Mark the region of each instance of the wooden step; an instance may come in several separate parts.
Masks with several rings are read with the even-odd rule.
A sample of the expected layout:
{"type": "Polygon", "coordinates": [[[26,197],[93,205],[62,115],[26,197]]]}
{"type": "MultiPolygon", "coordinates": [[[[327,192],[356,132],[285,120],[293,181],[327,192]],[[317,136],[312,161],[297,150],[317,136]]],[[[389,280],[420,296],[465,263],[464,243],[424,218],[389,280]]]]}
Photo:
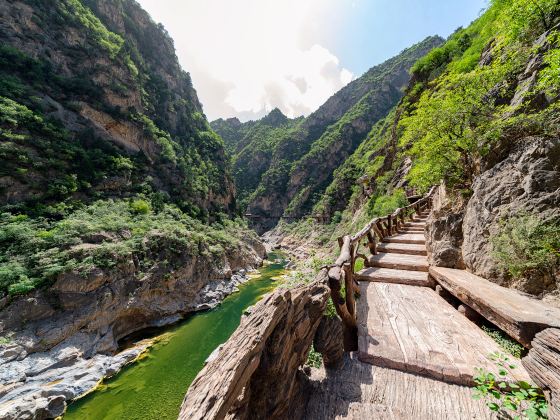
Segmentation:
{"type": "Polygon", "coordinates": [[[420,244],[425,244],[425,238],[424,234],[409,233],[399,234],[383,238],[383,242],[392,243],[397,243],[420,244]]]}
{"type": "Polygon", "coordinates": [[[426,249],[426,245],[416,244],[388,243],[380,243],[377,247],[377,251],[384,253],[395,253],[399,254],[420,255],[427,255],[426,249]]]}
{"type": "Polygon", "coordinates": [[[427,257],[418,255],[412,255],[389,253],[381,253],[379,254],[370,256],[368,259],[370,266],[402,270],[420,271],[427,272],[428,270],[428,264],[427,257]]]}
{"type": "Polygon", "coordinates": [[[425,232],[425,229],[423,228],[409,227],[405,227],[405,228],[400,230],[400,233],[421,233],[425,232]]]}
{"type": "MultiPolygon", "coordinates": [[[[487,357],[490,353],[502,351],[494,341],[476,325],[461,314],[430,288],[405,285],[374,282],[360,282],[361,297],[357,302],[358,338],[358,356],[361,361],[380,366],[431,377],[451,383],[466,385],[472,385],[475,368],[484,368],[496,374],[497,365],[487,357]]],[[[512,362],[517,367],[508,373],[509,379],[529,381],[528,376],[520,361],[512,362]]]]}
{"type": "Polygon", "coordinates": [[[426,272],[418,271],[401,270],[378,267],[370,267],[361,270],[355,274],[355,278],[360,281],[383,282],[389,283],[404,284],[414,286],[433,287],[434,283],[433,281],[426,272]]]}
{"type": "Polygon", "coordinates": [[[329,369],[328,373],[323,370],[314,370],[311,377],[321,385],[310,387],[304,420],[325,420],[329,419],[368,420],[494,420],[498,419],[482,400],[472,399],[472,388],[443,382],[434,379],[360,362],[356,351],[344,354],[343,361],[337,369],[329,369]],[[380,412],[379,408],[383,405],[389,407],[393,412],[380,412]]]}
{"type": "Polygon", "coordinates": [[[512,289],[505,288],[466,271],[440,267],[430,268],[430,273],[439,284],[460,300],[524,345],[529,346],[536,333],[549,327],[560,328],[560,309],[545,304],[541,300],[524,295],[512,289]]]}
{"type": "Polygon", "coordinates": [[[426,224],[424,223],[426,222],[419,222],[413,221],[415,222],[407,222],[403,225],[406,227],[411,227],[424,228],[426,224]]]}

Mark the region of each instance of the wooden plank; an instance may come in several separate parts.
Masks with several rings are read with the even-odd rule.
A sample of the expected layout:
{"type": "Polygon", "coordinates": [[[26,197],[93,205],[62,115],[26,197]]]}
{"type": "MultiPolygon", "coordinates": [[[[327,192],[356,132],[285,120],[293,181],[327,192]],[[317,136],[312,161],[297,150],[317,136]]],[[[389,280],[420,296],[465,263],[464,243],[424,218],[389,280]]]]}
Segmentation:
{"type": "Polygon", "coordinates": [[[416,271],[400,270],[377,267],[370,267],[361,270],[354,275],[357,280],[362,281],[382,282],[404,284],[415,286],[432,287],[434,283],[433,281],[426,272],[416,271]]]}
{"type": "Polygon", "coordinates": [[[537,334],[532,342],[532,347],[527,356],[522,359],[523,364],[536,384],[543,389],[548,396],[549,402],[549,407],[548,414],[550,419],[560,419],[560,329],[549,328],[537,334]]]}
{"type": "Polygon", "coordinates": [[[428,272],[428,262],[426,256],[388,253],[381,253],[379,254],[373,255],[368,258],[369,266],[403,270],[420,271],[428,272]]]}
{"type": "Polygon", "coordinates": [[[427,253],[425,245],[415,244],[386,243],[382,243],[377,246],[377,252],[394,253],[415,255],[427,255],[427,253]]]}
{"type": "Polygon", "coordinates": [[[394,243],[400,243],[421,244],[425,244],[425,238],[424,234],[410,234],[407,233],[403,234],[399,234],[383,238],[383,242],[394,243]]]}
{"type": "Polygon", "coordinates": [[[472,390],[468,387],[445,383],[433,379],[359,362],[354,354],[346,354],[342,366],[335,370],[313,369],[311,378],[313,386],[309,390],[309,397],[303,418],[309,420],[357,419],[440,420],[472,419],[483,420],[496,419],[495,414],[486,407],[484,401],[471,399],[472,390]]]}
{"type": "MultiPolygon", "coordinates": [[[[358,356],[361,361],[430,377],[452,383],[472,386],[475,369],[480,366],[496,373],[497,367],[487,357],[490,353],[501,351],[497,344],[479,328],[458,312],[430,288],[396,284],[361,282],[361,297],[358,302],[358,356]]],[[[516,368],[510,372],[512,380],[529,380],[528,374],[519,361],[516,368]]]]}
{"type": "Polygon", "coordinates": [[[405,227],[415,227],[424,228],[426,225],[426,223],[422,221],[419,222],[415,221],[413,222],[409,222],[405,223],[405,227]]]}
{"type": "Polygon", "coordinates": [[[549,306],[538,299],[522,294],[516,290],[505,288],[466,271],[440,267],[430,267],[430,273],[438,283],[463,302],[478,312],[491,322],[506,332],[512,337],[529,348],[531,341],[538,332],[550,327],[560,327],[560,309],[549,306]]]}

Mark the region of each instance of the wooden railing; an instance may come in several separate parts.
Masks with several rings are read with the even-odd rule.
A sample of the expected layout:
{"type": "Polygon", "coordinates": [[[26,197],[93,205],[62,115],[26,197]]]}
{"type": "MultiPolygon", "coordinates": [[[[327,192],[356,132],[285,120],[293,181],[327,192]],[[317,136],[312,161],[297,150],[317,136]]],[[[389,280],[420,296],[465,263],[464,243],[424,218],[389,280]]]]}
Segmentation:
{"type": "Polygon", "coordinates": [[[355,262],[361,257],[364,261],[364,266],[368,268],[368,259],[365,254],[360,252],[361,240],[366,239],[365,246],[371,255],[377,255],[377,244],[387,237],[399,233],[406,223],[407,218],[413,219],[414,215],[431,208],[433,195],[437,189],[433,186],[426,195],[412,204],[398,209],[389,215],[372,219],[365,227],[352,236],[348,235],[338,238],[340,249],[340,255],[334,264],[328,267],[328,275],[332,301],[338,314],[348,329],[355,329],[357,324],[356,315],[355,294],[360,292],[354,277],[355,262]],[[342,283],[345,287],[345,296],[342,295],[342,283]]]}

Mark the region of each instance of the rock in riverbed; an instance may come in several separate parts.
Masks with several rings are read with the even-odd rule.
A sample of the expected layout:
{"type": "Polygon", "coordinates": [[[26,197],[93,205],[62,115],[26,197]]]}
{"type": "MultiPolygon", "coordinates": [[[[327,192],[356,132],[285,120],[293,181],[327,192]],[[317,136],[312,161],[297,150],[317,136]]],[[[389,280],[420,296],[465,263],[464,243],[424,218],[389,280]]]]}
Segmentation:
{"type": "MultiPolygon", "coordinates": [[[[113,356],[99,354],[86,359],[77,344],[71,343],[58,346],[47,352],[33,354],[21,360],[12,361],[5,363],[7,359],[0,359],[0,414],[1,419],[41,419],[52,418],[62,415],[66,408],[66,402],[76,398],[95,388],[104,377],[112,376],[124,366],[133,361],[150,346],[151,340],[144,340],[133,347],[113,356]]],[[[23,351],[22,347],[20,350],[14,348],[13,351],[23,351]]]]}

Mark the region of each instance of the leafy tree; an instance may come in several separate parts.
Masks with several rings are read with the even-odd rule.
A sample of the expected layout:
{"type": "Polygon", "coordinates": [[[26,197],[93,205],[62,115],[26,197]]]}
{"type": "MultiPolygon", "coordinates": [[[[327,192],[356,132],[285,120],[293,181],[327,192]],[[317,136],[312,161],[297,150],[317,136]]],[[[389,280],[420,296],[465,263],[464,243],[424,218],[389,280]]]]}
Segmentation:
{"type": "Polygon", "coordinates": [[[472,72],[448,75],[441,81],[436,89],[425,91],[416,105],[416,109],[400,120],[400,127],[403,131],[400,143],[402,147],[411,147],[410,153],[414,158],[415,164],[409,175],[413,185],[426,188],[443,180],[451,186],[456,185],[470,186],[474,177],[478,172],[477,164],[481,156],[486,152],[493,137],[487,129],[495,114],[494,106],[486,97],[488,92],[502,77],[503,69],[483,68],[472,72]]]}

